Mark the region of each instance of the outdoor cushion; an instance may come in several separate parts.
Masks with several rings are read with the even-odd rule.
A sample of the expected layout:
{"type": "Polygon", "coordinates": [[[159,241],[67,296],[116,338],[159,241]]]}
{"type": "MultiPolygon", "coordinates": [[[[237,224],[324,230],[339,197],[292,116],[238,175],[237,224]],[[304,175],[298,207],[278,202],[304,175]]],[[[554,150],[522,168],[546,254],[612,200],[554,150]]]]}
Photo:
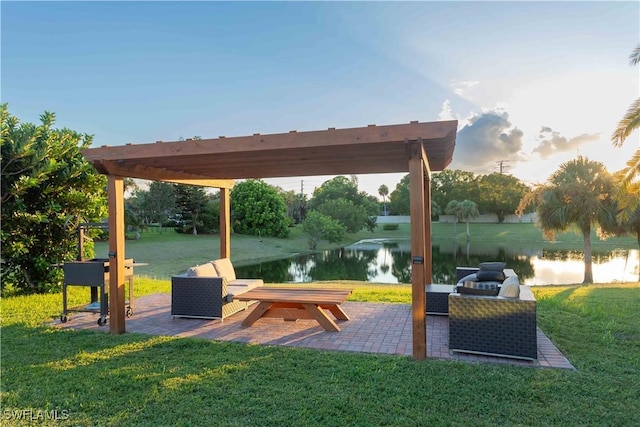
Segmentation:
{"type": "Polygon", "coordinates": [[[461,294],[473,295],[496,296],[499,294],[500,284],[497,282],[479,282],[465,281],[463,286],[458,289],[461,294]]]}
{"type": "Polygon", "coordinates": [[[187,277],[219,277],[215,268],[210,262],[205,264],[190,268],[187,271],[187,277]]]}
{"type": "Polygon", "coordinates": [[[517,285],[521,285],[520,284],[518,276],[509,276],[503,281],[503,285],[513,284],[517,285]]]}
{"type": "Polygon", "coordinates": [[[502,262],[484,262],[479,264],[479,270],[482,271],[503,271],[506,266],[506,263],[502,262]]]}
{"type": "Polygon", "coordinates": [[[511,276],[504,281],[498,294],[498,296],[508,298],[519,298],[520,292],[519,279],[515,276],[511,276]]]}
{"type": "MultiPolygon", "coordinates": [[[[233,295],[239,295],[257,287],[262,286],[262,283],[256,283],[258,282],[251,284],[242,284],[238,285],[232,284],[228,285],[227,288],[228,294],[233,295]]],[[[261,279],[260,282],[262,282],[261,279]]]]}
{"type": "Polygon", "coordinates": [[[480,270],[476,275],[477,281],[497,281],[501,282],[506,279],[503,271],[491,270],[480,270]]]}
{"type": "Polygon", "coordinates": [[[263,284],[263,280],[261,279],[246,279],[240,278],[242,279],[237,279],[228,284],[231,285],[241,287],[245,287],[246,289],[247,290],[252,289],[255,287],[264,285],[263,284]]]}
{"type": "Polygon", "coordinates": [[[231,262],[229,258],[221,258],[223,259],[218,259],[211,262],[217,272],[219,277],[225,277],[230,283],[236,279],[235,271],[231,262]]]}

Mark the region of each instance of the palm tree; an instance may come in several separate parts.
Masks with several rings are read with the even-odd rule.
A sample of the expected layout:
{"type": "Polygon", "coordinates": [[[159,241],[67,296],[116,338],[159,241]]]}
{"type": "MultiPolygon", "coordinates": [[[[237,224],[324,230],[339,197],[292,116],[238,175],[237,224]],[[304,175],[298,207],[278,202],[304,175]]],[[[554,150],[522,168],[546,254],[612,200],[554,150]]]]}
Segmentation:
{"type": "Polygon", "coordinates": [[[460,219],[466,222],[466,227],[467,241],[471,240],[470,239],[470,235],[469,222],[470,220],[479,216],[479,212],[477,208],[477,204],[470,200],[463,200],[459,205],[459,211],[460,219]]]}
{"type": "MultiPolygon", "coordinates": [[[[618,219],[623,222],[629,220],[634,211],[640,207],[640,149],[638,149],[627,164],[627,166],[615,175],[618,189],[616,196],[620,204],[621,209],[618,215],[618,219]]],[[[631,134],[640,127],[640,98],[637,98],[631,105],[624,116],[620,121],[611,138],[614,146],[620,147],[631,134]]],[[[640,63],[640,43],[634,50],[629,57],[631,67],[640,63]]]]}
{"type": "Polygon", "coordinates": [[[583,283],[593,283],[592,264],[591,233],[593,226],[598,234],[606,237],[606,233],[614,231],[616,226],[617,205],[613,196],[615,187],[613,179],[602,163],[590,160],[579,155],[577,159],[563,163],[557,171],[553,173],[546,183],[537,186],[521,200],[517,210],[518,214],[522,214],[529,205],[534,204],[538,222],[546,238],[554,240],[556,232],[563,232],[575,227],[582,234],[584,243],[584,259],[585,267],[583,283]]]}
{"type": "Polygon", "coordinates": [[[386,198],[389,194],[389,189],[386,185],[382,184],[378,189],[378,193],[383,199],[384,213],[385,217],[387,215],[386,198]]]}
{"type": "Polygon", "coordinates": [[[461,221],[465,221],[466,225],[467,241],[471,240],[470,239],[470,235],[469,222],[470,220],[479,216],[479,212],[477,208],[477,204],[470,200],[463,200],[461,203],[455,200],[451,200],[447,205],[445,211],[446,213],[454,216],[456,220],[454,223],[454,235],[455,233],[456,223],[461,221]]]}
{"type": "Polygon", "coordinates": [[[447,205],[445,209],[445,214],[454,216],[453,227],[453,231],[454,235],[454,239],[457,233],[456,228],[456,224],[458,223],[459,219],[459,208],[460,210],[459,204],[461,203],[456,200],[452,200],[447,203],[447,205]]]}

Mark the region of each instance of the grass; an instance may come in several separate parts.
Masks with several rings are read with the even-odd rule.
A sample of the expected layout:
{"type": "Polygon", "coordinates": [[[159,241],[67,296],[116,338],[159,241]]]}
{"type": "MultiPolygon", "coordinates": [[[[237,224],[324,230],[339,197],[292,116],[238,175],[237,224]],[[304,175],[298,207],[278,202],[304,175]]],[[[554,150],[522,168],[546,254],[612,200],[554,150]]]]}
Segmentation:
{"type": "MultiPolygon", "coordinates": [[[[206,341],[201,339],[149,336],[137,334],[111,335],[100,332],[58,330],[44,324],[60,313],[61,294],[6,297],[0,302],[2,334],[1,399],[4,420],[11,425],[31,425],[30,414],[40,415],[39,425],[109,426],[211,426],[269,426],[274,425],[329,426],[423,425],[482,426],[631,426],[640,425],[640,398],[636,384],[640,375],[640,283],[631,284],[549,287],[534,288],[538,301],[539,325],[576,367],[577,371],[538,369],[432,360],[417,362],[402,356],[372,355],[206,341]],[[44,416],[55,409],[69,418],[45,421],[44,416]],[[30,411],[19,420],[12,416],[30,411]]],[[[356,289],[350,300],[410,302],[410,287],[347,283],[322,283],[326,286],[347,286],[356,289]]],[[[169,282],[139,278],[136,288],[137,295],[169,289],[169,282]]],[[[87,302],[78,291],[69,296],[73,303],[87,302]]]]}
{"type": "MultiPolygon", "coordinates": [[[[167,229],[164,233],[151,232],[143,233],[141,240],[127,240],[126,245],[126,255],[141,263],[147,263],[150,265],[136,269],[136,273],[152,278],[165,279],[190,267],[219,257],[219,237],[215,235],[201,235],[195,236],[176,233],[167,229]]],[[[286,239],[250,236],[234,234],[231,238],[231,254],[234,265],[241,266],[263,261],[287,258],[299,254],[310,253],[307,238],[299,226],[291,229],[291,236],[286,239]]],[[[543,249],[582,249],[582,237],[572,233],[559,233],[555,242],[544,241],[540,230],[532,224],[471,224],[471,242],[499,242],[504,245],[513,244],[533,246],[543,249]]],[[[321,240],[318,251],[331,249],[350,244],[363,239],[374,238],[410,238],[410,224],[400,224],[399,230],[385,230],[379,226],[374,233],[363,231],[347,236],[343,242],[335,245],[321,240]]],[[[450,241],[455,238],[459,242],[466,242],[466,228],[464,224],[458,224],[454,235],[452,224],[434,223],[432,227],[432,238],[434,242],[450,241]]],[[[607,251],[615,249],[638,249],[638,244],[633,237],[614,237],[606,240],[602,240],[594,234],[592,238],[594,251],[607,251]]],[[[107,257],[108,249],[107,242],[97,242],[96,247],[97,256],[107,257]]]]}
{"type": "MultiPolygon", "coordinates": [[[[578,372],[429,360],[417,363],[406,357],[320,351],[136,334],[112,335],[88,331],[58,330],[47,325],[61,312],[61,294],[7,297],[0,301],[2,353],[0,399],[5,425],[32,425],[32,418],[41,425],[240,426],[282,425],[361,426],[387,425],[624,426],[640,425],[640,398],[636,387],[640,372],[640,283],[627,284],[533,288],[538,300],[538,324],[575,366],[578,372]]],[[[139,262],[149,262],[153,276],[166,277],[182,268],[217,257],[218,237],[147,233],[138,241],[127,241],[127,255],[139,262]]],[[[296,228],[288,240],[232,235],[232,257],[236,264],[306,252],[306,237],[296,228]]],[[[557,243],[543,242],[540,231],[529,224],[471,224],[472,240],[568,245],[570,249],[581,248],[581,237],[570,234],[559,234],[557,243]]],[[[347,287],[355,289],[349,300],[400,303],[411,302],[410,285],[365,284],[345,281],[320,284],[325,287],[347,287]]],[[[136,277],[135,296],[170,291],[170,281],[136,277]]],[[[405,224],[395,231],[378,229],[375,234],[364,232],[349,237],[349,242],[364,238],[409,237],[409,227],[405,224]]],[[[594,248],[637,248],[631,237],[602,242],[594,239],[594,248]]],[[[433,239],[452,239],[452,224],[433,224],[433,239]]],[[[71,287],[69,305],[86,304],[88,289],[71,287]]],[[[465,241],[465,227],[458,225],[455,239],[465,241]]],[[[324,242],[320,249],[333,247],[324,242]]],[[[106,252],[106,244],[97,247],[106,252]]]]}

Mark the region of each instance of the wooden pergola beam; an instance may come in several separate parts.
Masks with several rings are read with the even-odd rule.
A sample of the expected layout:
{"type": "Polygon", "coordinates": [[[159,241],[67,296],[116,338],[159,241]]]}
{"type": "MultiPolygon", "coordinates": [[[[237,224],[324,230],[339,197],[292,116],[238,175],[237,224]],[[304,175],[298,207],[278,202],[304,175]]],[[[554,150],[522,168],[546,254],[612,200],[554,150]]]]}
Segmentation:
{"type": "Polygon", "coordinates": [[[174,158],[186,155],[199,156],[233,154],[241,157],[253,152],[262,152],[266,150],[274,150],[284,152],[291,149],[306,150],[328,147],[333,151],[338,147],[360,146],[367,147],[371,144],[391,142],[400,142],[422,138],[437,145],[450,139],[457,128],[457,121],[419,122],[415,121],[407,124],[377,126],[373,125],[359,128],[334,129],[298,132],[292,131],[285,133],[231,137],[227,137],[169,142],[159,142],[148,144],[132,144],[120,146],[92,148],[82,151],[89,162],[96,160],[145,159],[161,159],[174,158]]]}
{"type": "Polygon", "coordinates": [[[232,188],[236,182],[231,179],[213,179],[202,175],[171,170],[150,167],[148,166],[125,164],[109,160],[105,160],[93,164],[99,172],[104,174],[166,182],[218,188],[232,188]]]}

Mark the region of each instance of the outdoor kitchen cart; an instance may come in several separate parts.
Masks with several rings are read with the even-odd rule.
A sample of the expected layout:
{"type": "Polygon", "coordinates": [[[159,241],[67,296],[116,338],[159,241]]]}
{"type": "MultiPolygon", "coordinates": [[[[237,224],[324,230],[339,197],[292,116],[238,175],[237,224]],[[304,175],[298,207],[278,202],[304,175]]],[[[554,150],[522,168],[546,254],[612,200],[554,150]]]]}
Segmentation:
{"type": "MultiPolygon", "coordinates": [[[[106,324],[109,311],[108,293],[109,279],[109,259],[101,258],[89,259],[89,260],[66,262],[63,265],[64,277],[62,289],[63,297],[63,311],[60,317],[61,322],[67,322],[69,312],[90,312],[99,313],[98,325],[102,326],[106,324]],[[73,307],[68,307],[68,295],[67,286],[86,286],[91,287],[91,301],[89,305],[73,307]]],[[[133,268],[134,264],[133,259],[125,259],[125,278],[128,284],[129,294],[125,315],[130,318],[133,314],[133,268]]]]}

